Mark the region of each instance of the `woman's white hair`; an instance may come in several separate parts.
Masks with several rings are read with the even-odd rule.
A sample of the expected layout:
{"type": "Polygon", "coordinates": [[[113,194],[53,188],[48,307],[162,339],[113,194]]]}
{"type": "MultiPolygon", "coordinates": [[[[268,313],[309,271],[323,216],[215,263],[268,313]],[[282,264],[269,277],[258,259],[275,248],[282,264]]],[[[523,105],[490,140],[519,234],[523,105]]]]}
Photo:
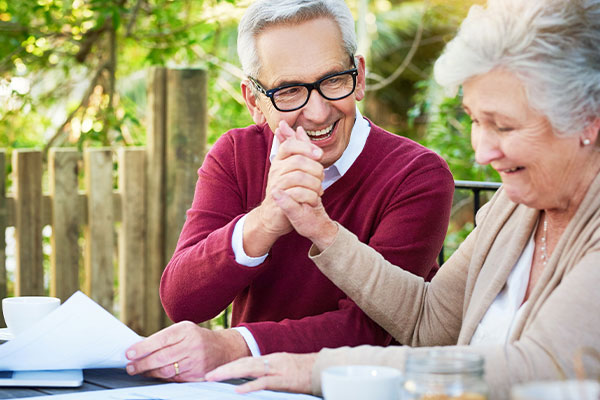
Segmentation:
{"type": "Polygon", "coordinates": [[[350,57],[354,55],[357,47],[354,20],[350,11],[344,0],[257,0],[247,9],[239,24],[237,46],[238,54],[244,73],[248,76],[257,78],[261,67],[256,47],[256,37],[268,27],[284,23],[295,24],[323,17],[331,18],[337,22],[341,33],[344,48],[350,57]]]}
{"type": "Polygon", "coordinates": [[[566,135],[579,132],[590,123],[591,119],[600,115],[600,0],[488,0],[487,8],[473,6],[462,24],[456,37],[448,43],[443,53],[435,63],[434,76],[439,84],[455,94],[459,86],[471,77],[486,73],[496,68],[502,68],[515,73],[525,87],[529,104],[548,118],[557,133],[566,135]]]}

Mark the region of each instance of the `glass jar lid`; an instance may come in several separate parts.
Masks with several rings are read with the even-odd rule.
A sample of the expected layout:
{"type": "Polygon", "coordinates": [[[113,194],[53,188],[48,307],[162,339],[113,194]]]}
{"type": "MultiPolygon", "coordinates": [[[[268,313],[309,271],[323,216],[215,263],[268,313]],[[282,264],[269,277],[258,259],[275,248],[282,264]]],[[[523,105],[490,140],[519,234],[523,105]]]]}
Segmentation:
{"type": "Polygon", "coordinates": [[[453,350],[430,350],[428,351],[413,351],[408,354],[406,362],[406,373],[423,373],[446,374],[483,374],[484,358],[479,354],[453,350]]]}

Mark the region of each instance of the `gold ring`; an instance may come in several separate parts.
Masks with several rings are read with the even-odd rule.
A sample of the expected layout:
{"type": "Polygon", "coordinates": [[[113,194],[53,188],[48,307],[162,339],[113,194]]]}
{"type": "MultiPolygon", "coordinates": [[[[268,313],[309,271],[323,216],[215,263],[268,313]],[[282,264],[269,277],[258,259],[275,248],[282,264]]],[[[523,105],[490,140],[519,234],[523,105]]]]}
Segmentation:
{"type": "Polygon", "coordinates": [[[179,369],[179,365],[178,362],[174,362],[173,364],[175,371],[175,376],[179,375],[180,371],[179,369]]]}

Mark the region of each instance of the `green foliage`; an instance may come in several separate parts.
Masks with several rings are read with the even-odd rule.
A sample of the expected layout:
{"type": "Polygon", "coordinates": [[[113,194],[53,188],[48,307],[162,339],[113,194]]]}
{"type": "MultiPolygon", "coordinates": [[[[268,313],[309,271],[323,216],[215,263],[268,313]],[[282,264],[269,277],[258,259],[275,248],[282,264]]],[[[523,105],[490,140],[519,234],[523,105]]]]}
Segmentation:
{"type": "Polygon", "coordinates": [[[366,114],[384,128],[418,140],[424,136],[421,123],[411,124],[406,115],[414,105],[413,97],[419,90],[418,83],[429,78],[432,66],[447,42],[453,35],[472,2],[465,2],[461,0],[428,0],[426,1],[404,1],[380,2],[389,5],[376,12],[372,30],[368,61],[369,65],[367,79],[367,104],[365,108],[366,114]],[[398,77],[383,87],[377,87],[383,82],[404,64],[404,68],[398,77]],[[411,57],[411,53],[413,45],[417,46],[411,57]],[[376,91],[370,91],[376,86],[376,91]]]}
{"type": "Polygon", "coordinates": [[[481,166],[475,162],[474,152],[471,146],[470,137],[471,120],[463,110],[460,95],[452,98],[445,97],[431,79],[419,82],[416,86],[418,91],[414,97],[414,105],[408,112],[409,124],[414,124],[415,119],[426,118],[426,133],[421,141],[423,145],[442,155],[449,165],[455,179],[460,180],[493,181],[500,181],[497,174],[490,166],[481,166]]]}
{"type": "Polygon", "coordinates": [[[235,40],[238,11],[233,0],[28,0],[14,1],[0,0],[0,129],[8,134],[0,139],[0,146],[9,148],[69,144],[86,145],[145,144],[145,131],[142,122],[145,112],[145,77],[138,74],[152,66],[194,66],[207,68],[209,72],[209,94],[210,128],[212,141],[233,123],[247,124],[251,122],[239,98],[232,102],[228,90],[232,87],[238,91],[239,75],[224,72],[218,65],[222,59],[232,59],[231,42],[235,40]],[[209,54],[211,62],[202,57],[209,54]]]}

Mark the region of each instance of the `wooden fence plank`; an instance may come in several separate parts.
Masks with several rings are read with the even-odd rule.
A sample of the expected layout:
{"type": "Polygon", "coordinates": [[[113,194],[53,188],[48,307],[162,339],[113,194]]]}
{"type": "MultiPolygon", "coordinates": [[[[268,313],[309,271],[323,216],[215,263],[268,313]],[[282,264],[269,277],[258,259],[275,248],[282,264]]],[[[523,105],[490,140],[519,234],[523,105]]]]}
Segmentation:
{"type": "Polygon", "coordinates": [[[165,179],[166,107],[166,68],[152,68],[148,75],[147,97],[148,107],[146,168],[147,168],[146,222],[147,234],[146,260],[147,270],[145,285],[147,289],[146,294],[146,333],[152,333],[164,327],[167,319],[161,304],[159,294],[159,287],[161,275],[166,264],[165,247],[166,220],[165,205],[165,179]]]}
{"type": "Polygon", "coordinates": [[[13,150],[13,175],[15,191],[15,215],[16,227],[15,231],[16,245],[15,296],[29,295],[44,295],[43,271],[42,234],[42,152],[35,150],[13,150]]]}
{"type": "MultiPolygon", "coordinates": [[[[8,225],[7,221],[6,190],[6,154],[4,149],[0,149],[0,298],[6,298],[8,293],[7,288],[6,257],[5,232],[8,225]]],[[[2,313],[0,313],[0,326],[2,327],[6,326],[4,320],[2,313]]]]}
{"type": "Polygon", "coordinates": [[[122,214],[122,220],[119,238],[119,292],[121,315],[121,319],[125,324],[138,333],[148,334],[145,325],[145,299],[146,291],[145,278],[146,274],[145,251],[146,228],[145,223],[146,219],[145,200],[145,148],[121,148],[118,153],[119,163],[119,189],[121,194],[122,214]]]}
{"type": "Polygon", "coordinates": [[[166,253],[169,259],[172,255],[182,227],[186,217],[186,211],[191,206],[198,176],[197,171],[200,167],[204,158],[207,125],[206,112],[206,98],[207,94],[206,71],[195,69],[167,70],[167,182],[167,218],[166,253]]]}
{"type": "Polygon", "coordinates": [[[114,268],[113,264],[114,246],[114,220],[112,199],[113,173],[112,150],[95,148],[85,150],[84,157],[86,188],[88,194],[87,201],[88,220],[85,229],[85,290],[90,297],[109,312],[113,312],[113,302],[114,268]]]}
{"type": "Polygon", "coordinates": [[[180,233],[186,218],[186,212],[191,206],[198,176],[197,171],[200,167],[204,158],[207,126],[207,80],[206,71],[198,69],[167,70],[167,139],[166,160],[167,164],[166,187],[166,204],[167,226],[165,240],[165,253],[168,260],[172,256],[180,233]]]}
{"type": "Polygon", "coordinates": [[[51,205],[51,219],[52,231],[51,242],[50,295],[60,298],[63,302],[79,289],[79,261],[80,251],[78,243],[79,235],[79,220],[78,167],[79,154],[76,149],[56,148],[51,148],[49,154],[49,186],[51,205]]]}

